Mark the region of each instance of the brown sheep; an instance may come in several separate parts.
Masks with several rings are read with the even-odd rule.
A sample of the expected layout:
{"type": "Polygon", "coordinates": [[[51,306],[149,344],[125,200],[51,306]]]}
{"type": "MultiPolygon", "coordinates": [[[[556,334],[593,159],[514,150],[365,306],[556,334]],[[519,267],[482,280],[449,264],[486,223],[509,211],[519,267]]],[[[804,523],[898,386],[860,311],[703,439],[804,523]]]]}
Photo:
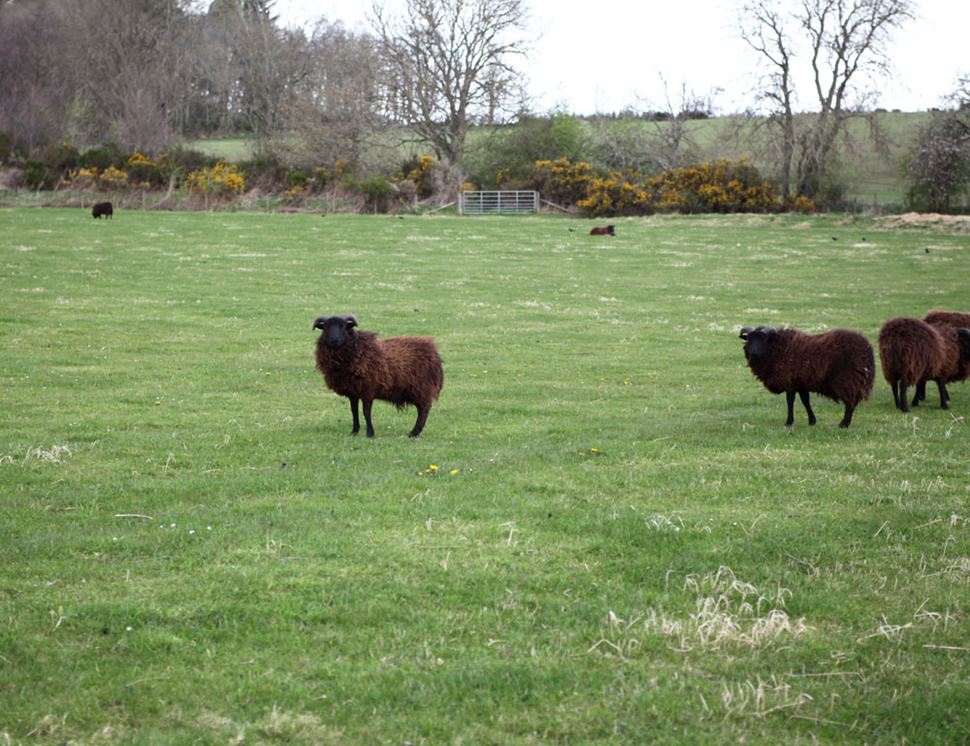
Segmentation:
{"type": "Polygon", "coordinates": [[[590,235],[606,235],[615,236],[615,226],[611,224],[604,227],[595,227],[590,231],[590,235]]]}
{"type": "MultiPolygon", "coordinates": [[[[948,409],[949,396],[945,383],[961,382],[970,377],[970,361],[963,355],[958,333],[959,328],[970,328],[970,313],[952,312],[936,309],[927,313],[923,320],[935,328],[941,336],[944,343],[946,364],[941,372],[942,378],[937,381],[941,399],[941,408],[948,409]]],[[[925,381],[917,384],[912,406],[916,406],[926,398],[925,381]]]]}
{"type": "Polygon", "coordinates": [[[94,204],[92,208],[92,214],[93,218],[98,219],[103,216],[107,219],[113,218],[113,207],[112,202],[105,202],[99,202],[94,204]]]}
{"type": "Polygon", "coordinates": [[[860,333],[850,330],[838,329],[811,336],[794,329],[778,329],[763,326],[755,328],[741,328],[740,338],[745,340],[744,353],[751,370],[770,392],[777,394],[785,392],[787,403],[786,427],[794,423],[793,406],[797,392],[807,413],[809,426],[817,422],[810,404],[810,391],[844,403],[844,415],[839,427],[848,429],[856,406],[869,396],[873,387],[875,371],[874,353],[871,345],[860,333]]]}
{"type": "Polygon", "coordinates": [[[358,402],[362,400],[367,437],[375,437],[371,417],[372,402],[376,399],[387,401],[402,409],[410,403],[418,409],[418,417],[409,437],[416,437],[423,431],[432,403],[439,397],[444,377],[442,361],[432,338],[407,336],[378,339],[374,333],[357,329],[357,320],[353,315],[317,317],[312,328],[323,330],[316,344],[316,367],[323,373],[327,386],[336,393],[349,398],[353,420],[352,435],[360,431],[358,402]]]}
{"type": "MultiPolygon", "coordinates": [[[[936,380],[940,389],[941,407],[946,409],[945,374],[949,354],[944,338],[936,328],[922,320],[913,318],[896,317],[886,321],[879,330],[878,343],[883,375],[892,388],[895,406],[902,412],[909,412],[906,397],[906,388],[910,385],[916,386],[929,380],[936,380]]],[[[919,401],[914,397],[914,406],[919,401]]]]}

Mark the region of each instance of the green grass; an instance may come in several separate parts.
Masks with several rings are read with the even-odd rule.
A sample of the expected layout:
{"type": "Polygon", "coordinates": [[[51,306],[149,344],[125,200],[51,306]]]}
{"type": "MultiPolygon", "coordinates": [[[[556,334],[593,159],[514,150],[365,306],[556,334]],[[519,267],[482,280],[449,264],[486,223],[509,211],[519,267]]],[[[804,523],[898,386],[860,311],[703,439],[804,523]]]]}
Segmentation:
{"type": "Polygon", "coordinates": [[[102,743],[834,743],[959,743],[970,729],[968,667],[970,561],[967,448],[970,388],[954,384],[949,413],[931,401],[912,416],[897,413],[882,379],[847,431],[837,429],[842,406],[819,399],[817,426],[784,428],[784,400],[764,390],[744,364],[737,327],[762,323],[857,328],[873,341],[883,319],[941,307],[965,310],[969,235],[830,217],[669,217],[619,221],[616,239],[589,237],[589,223],[544,217],[477,219],[120,211],[110,223],[76,210],[0,210],[0,382],[0,741],[102,743]],[[351,438],[348,403],[327,391],[313,365],[314,317],[347,311],[381,334],[433,334],[445,359],[446,385],[419,440],[406,438],[415,414],[375,404],[376,439],[351,438]]]}
{"type": "Polygon", "coordinates": [[[233,162],[245,161],[253,157],[252,143],[248,138],[241,136],[227,136],[229,137],[206,138],[188,141],[184,144],[190,148],[198,150],[210,156],[224,159],[233,162]]]}

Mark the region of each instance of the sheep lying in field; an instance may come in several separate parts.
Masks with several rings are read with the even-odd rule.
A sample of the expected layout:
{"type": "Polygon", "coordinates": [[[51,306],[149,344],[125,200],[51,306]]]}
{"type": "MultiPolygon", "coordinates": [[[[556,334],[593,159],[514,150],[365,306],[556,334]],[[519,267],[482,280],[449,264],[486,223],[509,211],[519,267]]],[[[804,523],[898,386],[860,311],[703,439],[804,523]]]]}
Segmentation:
{"type": "Polygon", "coordinates": [[[316,367],[323,373],[327,386],[336,393],[349,398],[353,420],[352,435],[360,431],[358,402],[362,400],[367,437],[375,436],[370,413],[374,399],[387,401],[402,409],[410,403],[418,409],[418,417],[409,435],[416,438],[423,430],[432,404],[439,396],[444,378],[442,361],[432,338],[408,336],[380,339],[372,332],[358,330],[356,318],[350,314],[342,316],[318,317],[312,327],[322,331],[316,343],[316,367]]]}
{"type": "Polygon", "coordinates": [[[98,219],[103,216],[107,219],[113,218],[113,207],[112,202],[105,202],[99,202],[94,204],[92,208],[92,214],[93,218],[98,219]]]}
{"type": "Polygon", "coordinates": [[[590,231],[590,235],[606,235],[615,236],[615,226],[611,224],[604,227],[595,227],[590,231]]]}
{"type": "Polygon", "coordinates": [[[807,413],[809,426],[816,424],[816,417],[810,405],[810,393],[814,392],[843,403],[845,408],[840,427],[849,428],[855,408],[870,395],[873,386],[875,371],[874,354],[871,344],[858,332],[842,329],[811,335],[792,329],[781,329],[761,326],[756,328],[742,327],[739,337],[745,341],[744,353],[751,371],[773,394],[785,393],[787,402],[786,427],[794,423],[794,400],[797,393],[807,413]]]}

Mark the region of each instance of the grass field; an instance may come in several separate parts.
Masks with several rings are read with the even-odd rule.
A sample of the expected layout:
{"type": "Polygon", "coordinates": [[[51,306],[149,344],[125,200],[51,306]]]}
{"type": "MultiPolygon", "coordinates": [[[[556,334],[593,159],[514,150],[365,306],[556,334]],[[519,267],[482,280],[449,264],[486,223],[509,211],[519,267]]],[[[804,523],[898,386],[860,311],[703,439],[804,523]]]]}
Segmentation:
{"type": "Polygon", "coordinates": [[[120,211],[110,223],[78,210],[0,210],[0,381],[0,743],[272,743],[961,743],[970,728],[970,471],[967,458],[970,387],[953,384],[951,411],[941,411],[934,395],[912,417],[896,412],[882,377],[846,432],[837,428],[842,406],[817,400],[818,425],[809,429],[802,410],[786,430],[784,398],[771,395],[749,374],[736,333],[741,325],[789,324],[810,332],[845,325],[874,338],[881,321],[938,307],[966,310],[970,234],[833,217],[670,217],[620,221],[615,239],[589,237],[589,222],[543,217],[476,219],[120,211]],[[375,404],[376,439],[351,438],[348,403],[327,391],[313,365],[314,317],[349,312],[381,334],[433,334],[445,360],[445,387],[420,439],[407,438],[415,413],[375,404]]]}

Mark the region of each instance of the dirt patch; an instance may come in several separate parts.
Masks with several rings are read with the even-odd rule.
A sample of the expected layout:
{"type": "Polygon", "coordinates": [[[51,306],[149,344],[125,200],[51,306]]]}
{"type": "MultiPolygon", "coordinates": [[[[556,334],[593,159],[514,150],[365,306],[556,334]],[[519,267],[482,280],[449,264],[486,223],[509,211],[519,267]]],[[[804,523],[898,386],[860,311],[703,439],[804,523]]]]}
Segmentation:
{"type": "Polygon", "coordinates": [[[879,226],[889,228],[903,228],[907,227],[928,228],[938,228],[956,232],[970,232],[970,215],[947,215],[936,213],[921,213],[911,212],[902,214],[882,217],[875,220],[879,226]]]}

